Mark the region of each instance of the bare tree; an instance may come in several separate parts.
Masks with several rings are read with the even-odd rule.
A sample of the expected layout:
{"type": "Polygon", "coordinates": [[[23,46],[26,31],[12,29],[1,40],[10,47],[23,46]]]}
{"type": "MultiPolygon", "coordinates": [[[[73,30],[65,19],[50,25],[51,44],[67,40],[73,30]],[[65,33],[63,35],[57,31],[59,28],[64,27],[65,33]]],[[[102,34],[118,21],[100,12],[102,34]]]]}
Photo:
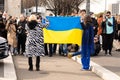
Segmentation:
{"type": "MultiPolygon", "coordinates": [[[[35,0],[21,0],[23,8],[29,8],[36,5],[35,2],[35,0]]],[[[46,1],[48,0],[37,0],[39,6],[46,6],[46,1]]]]}
{"type": "Polygon", "coordinates": [[[78,11],[79,10],[78,6],[85,0],[45,0],[47,1],[47,5],[50,9],[54,11],[54,13],[60,15],[60,14],[64,15],[68,15],[73,11],[71,10],[76,9],[78,11]]]}
{"type": "MultiPolygon", "coordinates": [[[[61,15],[60,14],[64,15],[68,15],[73,11],[71,10],[76,9],[78,11],[79,10],[78,6],[85,0],[38,0],[38,5],[41,6],[47,6],[48,9],[52,11],[57,15],[61,15]]],[[[35,2],[35,0],[22,0],[22,5],[24,10],[24,8],[29,8],[36,5],[35,2]]]]}

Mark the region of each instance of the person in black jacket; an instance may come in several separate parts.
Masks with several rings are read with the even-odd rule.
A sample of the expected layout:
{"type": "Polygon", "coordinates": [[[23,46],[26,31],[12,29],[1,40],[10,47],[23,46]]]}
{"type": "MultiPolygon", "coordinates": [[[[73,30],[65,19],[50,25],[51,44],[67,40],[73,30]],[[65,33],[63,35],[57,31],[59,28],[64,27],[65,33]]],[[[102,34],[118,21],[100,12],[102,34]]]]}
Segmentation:
{"type": "Polygon", "coordinates": [[[3,21],[2,14],[0,11],[0,36],[6,38],[7,40],[7,31],[5,29],[5,25],[3,21]]]}
{"type": "Polygon", "coordinates": [[[20,21],[18,23],[17,33],[18,41],[18,54],[23,54],[25,52],[25,48],[26,36],[26,29],[25,31],[26,22],[25,17],[22,15],[20,15],[20,21]],[[20,51],[21,49],[21,53],[20,51]]]}
{"type": "Polygon", "coordinates": [[[91,12],[90,15],[91,15],[92,23],[94,31],[94,36],[97,35],[97,30],[98,32],[97,28],[98,30],[98,25],[97,20],[96,20],[93,12],[91,12]]]}
{"type": "Polygon", "coordinates": [[[105,51],[105,55],[107,55],[107,51],[109,51],[109,55],[113,56],[112,55],[111,50],[112,52],[112,48],[113,44],[112,46],[113,43],[114,33],[116,29],[115,30],[116,25],[116,21],[114,17],[111,16],[111,12],[109,11],[107,11],[106,15],[103,20],[102,25],[102,32],[103,30],[102,34],[103,44],[102,46],[104,51],[105,51]]]}

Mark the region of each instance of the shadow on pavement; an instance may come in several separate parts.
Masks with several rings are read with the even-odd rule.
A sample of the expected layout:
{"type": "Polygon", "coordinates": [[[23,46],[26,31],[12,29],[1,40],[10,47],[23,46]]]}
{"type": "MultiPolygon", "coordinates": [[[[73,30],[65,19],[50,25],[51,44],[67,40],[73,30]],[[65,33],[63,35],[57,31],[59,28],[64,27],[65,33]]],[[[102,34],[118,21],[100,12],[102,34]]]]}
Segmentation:
{"type": "Polygon", "coordinates": [[[24,79],[27,80],[25,79],[29,80],[27,79],[32,80],[36,80],[34,79],[45,77],[49,75],[50,74],[46,71],[40,70],[42,71],[29,71],[26,69],[20,69],[16,71],[19,73],[19,76],[17,76],[18,78],[18,80],[22,80],[24,79]],[[21,76],[23,77],[19,77],[20,76],[21,76]],[[23,76],[23,75],[24,75],[25,76],[23,76]]]}

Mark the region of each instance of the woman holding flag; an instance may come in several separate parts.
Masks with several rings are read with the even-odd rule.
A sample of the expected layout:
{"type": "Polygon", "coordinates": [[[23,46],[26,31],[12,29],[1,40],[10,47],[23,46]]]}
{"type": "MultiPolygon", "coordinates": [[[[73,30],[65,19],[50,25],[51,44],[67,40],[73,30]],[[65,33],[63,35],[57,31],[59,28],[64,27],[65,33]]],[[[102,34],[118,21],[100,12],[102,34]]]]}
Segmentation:
{"type": "Polygon", "coordinates": [[[82,23],[83,30],[82,41],[81,51],[77,52],[76,52],[73,54],[69,54],[68,57],[70,58],[77,55],[81,54],[82,69],[83,70],[89,70],[90,68],[90,54],[94,52],[94,33],[92,24],[92,20],[90,16],[91,15],[86,15],[83,20],[85,21],[82,23]]]}
{"type": "Polygon", "coordinates": [[[27,35],[26,46],[26,53],[25,54],[28,58],[29,69],[27,70],[32,71],[33,71],[33,64],[32,57],[35,56],[36,58],[36,71],[39,71],[40,69],[40,56],[44,56],[45,51],[44,50],[44,41],[43,32],[43,28],[46,28],[48,26],[49,22],[47,20],[45,25],[41,24],[43,23],[38,23],[38,21],[36,15],[35,16],[34,14],[30,16],[29,19],[28,24],[28,28],[27,33],[28,31],[27,35]]]}

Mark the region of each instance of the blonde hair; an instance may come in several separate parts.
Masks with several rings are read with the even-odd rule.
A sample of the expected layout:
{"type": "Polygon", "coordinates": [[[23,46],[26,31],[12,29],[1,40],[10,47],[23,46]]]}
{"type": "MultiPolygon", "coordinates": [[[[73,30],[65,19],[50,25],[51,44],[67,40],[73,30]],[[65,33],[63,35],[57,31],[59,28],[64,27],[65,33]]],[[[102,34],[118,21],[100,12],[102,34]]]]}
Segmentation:
{"type": "Polygon", "coordinates": [[[33,14],[31,15],[30,16],[28,21],[36,20],[37,22],[37,16],[33,14]]]}

